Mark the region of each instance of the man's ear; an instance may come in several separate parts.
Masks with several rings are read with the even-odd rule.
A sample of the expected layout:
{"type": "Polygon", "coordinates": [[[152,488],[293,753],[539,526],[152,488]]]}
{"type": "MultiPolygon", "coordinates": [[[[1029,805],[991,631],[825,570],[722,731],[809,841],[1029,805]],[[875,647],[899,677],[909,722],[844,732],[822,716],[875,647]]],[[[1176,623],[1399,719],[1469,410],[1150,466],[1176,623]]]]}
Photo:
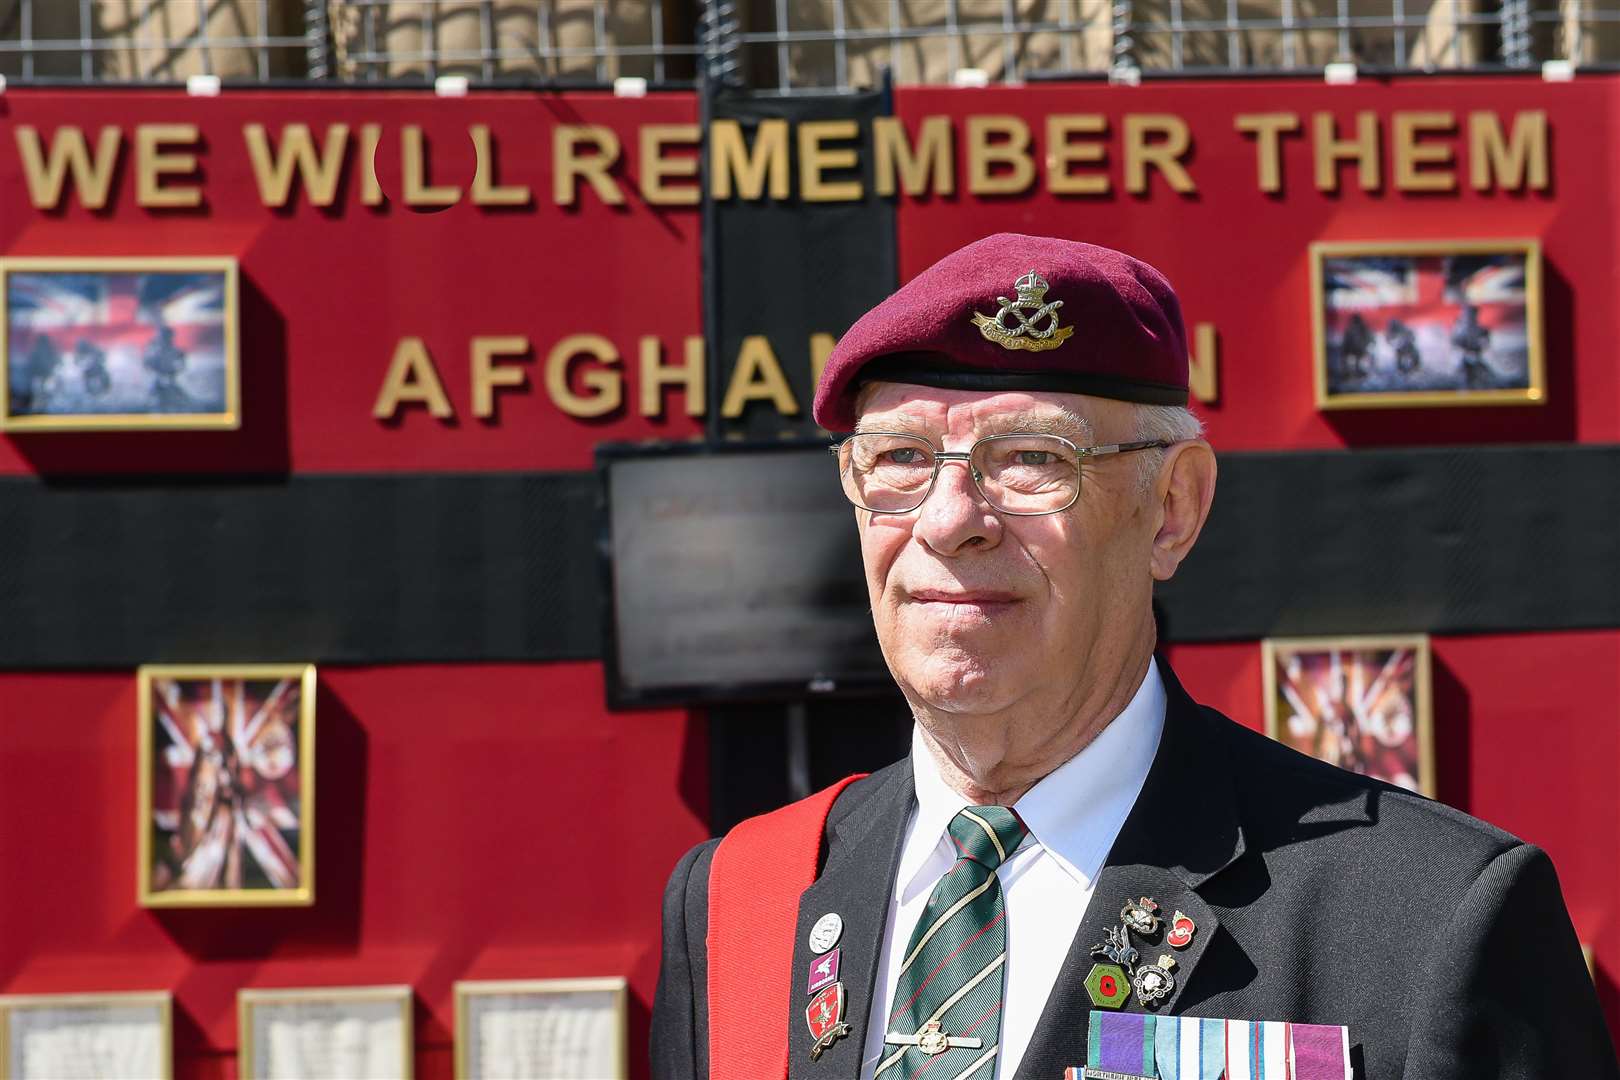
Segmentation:
{"type": "Polygon", "coordinates": [[[1168,449],[1153,489],[1153,497],[1157,500],[1161,523],[1153,541],[1151,572],[1155,580],[1169,580],[1192,549],[1207,519],[1215,491],[1217,470],[1215,455],[1206,440],[1198,439],[1178,443],[1168,449]]]}

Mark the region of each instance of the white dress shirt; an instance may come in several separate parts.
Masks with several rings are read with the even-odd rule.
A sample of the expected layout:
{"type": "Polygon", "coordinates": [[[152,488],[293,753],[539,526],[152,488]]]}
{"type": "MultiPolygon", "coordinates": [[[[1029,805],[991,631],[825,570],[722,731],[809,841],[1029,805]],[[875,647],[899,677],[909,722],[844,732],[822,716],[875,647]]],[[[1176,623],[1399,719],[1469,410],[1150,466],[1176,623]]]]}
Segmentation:
{"type": "MultiPolygon", "coordinates": [[[[1166,703],[1164,687],[1155,662],[1124,711],[1085,749],[1036,784],[1014,805],[1030,834],[998,870],[1006,911],[1007,951],[1000,1039],[994,1074],[1012,1078],[1032,1037],[1092,895],[1095,879],[1144,783],[1161,739],[1166,703]]],[[[957,855],[946,830],[950,820],[969,803],[947,786],[919,730],[914,728],[911,753],[917,802],[906,829],[889,906],[863,1056],[862,1080],[869,1080],[886,1053],[883,1040],[906,945],[936,883],[952,866],[957,855]]]]}

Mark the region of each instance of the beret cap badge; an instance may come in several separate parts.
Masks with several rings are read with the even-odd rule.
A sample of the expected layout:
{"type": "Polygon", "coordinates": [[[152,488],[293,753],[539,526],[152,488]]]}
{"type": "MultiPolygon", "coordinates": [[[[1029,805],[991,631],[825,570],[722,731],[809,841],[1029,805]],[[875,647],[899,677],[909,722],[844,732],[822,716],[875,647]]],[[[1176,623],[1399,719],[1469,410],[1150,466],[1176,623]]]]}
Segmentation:
{"type": "Polygon", "coordinates": [[[1033,269],[1013,283],[1017,298],[995,297],[1000,307],[993,317],[974,311],[972,320],[984,338],[1010,350],[1044,351],[1056,348],[1072,335],[1074,327],[1060,325],[1057,312],[1063,305],[1063,300],[1046,301],[1045,296],[1050,286],[1048,281],[1033,269]]]}

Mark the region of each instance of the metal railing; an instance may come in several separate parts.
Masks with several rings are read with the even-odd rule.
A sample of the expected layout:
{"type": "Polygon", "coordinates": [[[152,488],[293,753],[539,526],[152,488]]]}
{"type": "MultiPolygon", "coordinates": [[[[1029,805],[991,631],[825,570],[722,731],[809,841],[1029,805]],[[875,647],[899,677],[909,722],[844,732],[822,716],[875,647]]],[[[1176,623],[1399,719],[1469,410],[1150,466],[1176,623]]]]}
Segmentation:
{"type": "Polygon", "coordinates": [[[1310,72],[1339,60],[1367,68],[1409,70],[1532,68],[1550,59],[1588,65],[1620,63],[1620,0],[0,0],[0,75],[24,82],[178,82],[196,74],[249,83],[284,79],[397,84],[460,75],[479,85],[604,85],[629,75],[655,86],[690,85],[701,73],[723,83],[774,93],[827,92],[877,84],[886,69],[901,85],[1113,74],[1310,72]]]}

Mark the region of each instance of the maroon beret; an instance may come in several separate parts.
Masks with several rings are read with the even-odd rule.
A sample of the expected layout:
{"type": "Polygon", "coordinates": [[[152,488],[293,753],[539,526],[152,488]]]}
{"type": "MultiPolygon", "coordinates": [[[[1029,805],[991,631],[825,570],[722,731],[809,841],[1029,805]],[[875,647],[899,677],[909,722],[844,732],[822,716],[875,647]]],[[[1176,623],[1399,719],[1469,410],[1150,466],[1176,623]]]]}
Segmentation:
{"type": "Polygon", "coordinates": [[[1063,239],[1000,233],[963,247],[931,266],[857,321],[830,354],[816,393],[813,412],[816,422],[828,430],[847,431],[855,427],[855,400],[860,383],[880,380],[954,389],[1062,391],[1150,404],[1185,405],[1188,400],[1188,352],[1179,302],[1167,279],[1150,265],[1112,249],[1063,239]]]}

